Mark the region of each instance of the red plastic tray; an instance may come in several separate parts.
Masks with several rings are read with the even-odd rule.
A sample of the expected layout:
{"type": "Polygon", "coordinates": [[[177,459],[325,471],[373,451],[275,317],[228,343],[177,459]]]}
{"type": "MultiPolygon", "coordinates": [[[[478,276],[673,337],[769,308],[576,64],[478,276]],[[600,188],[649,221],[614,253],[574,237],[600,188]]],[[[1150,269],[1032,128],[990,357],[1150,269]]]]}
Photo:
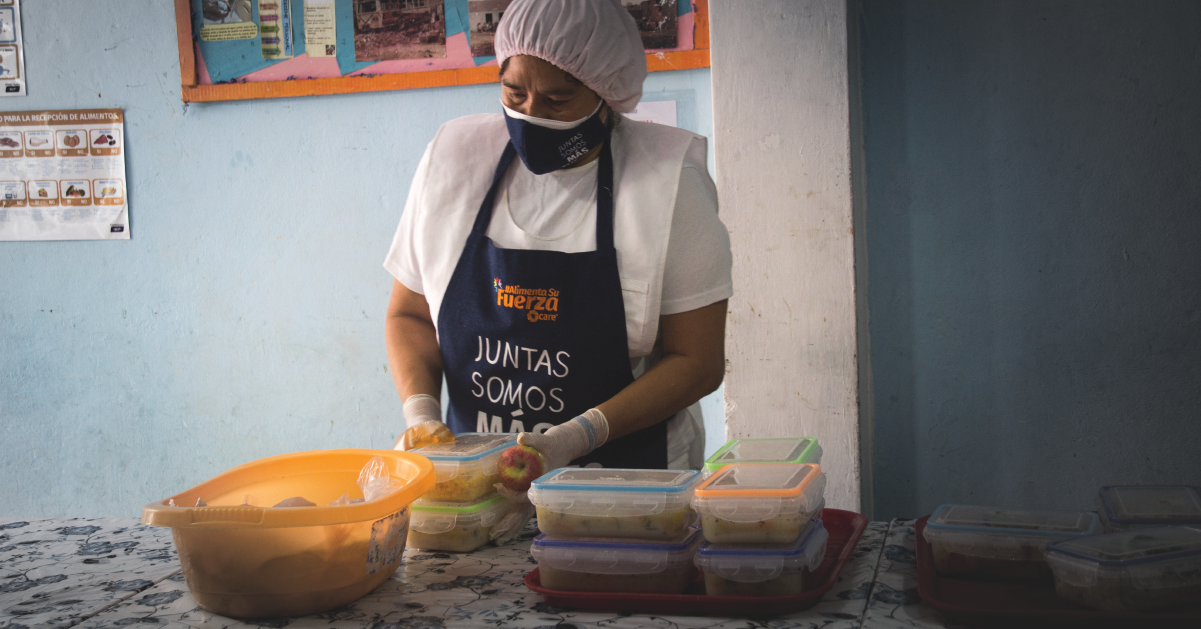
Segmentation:
{"type": "Polygon", "coordinates": [[[823,510],[822,519],[829,534],[826,556],[809,581],[816,586],[797,595],[766,597],[706,596],[702,575],[682,594],[610,593],[570,592],[551,590],[542,587],[537,567],[523,579],[528,588],[541,595],[548,604],[558,607],[603,611],[693,616],[698,615],[717,615],[733,617],[771,617],[809,609],[818,603],[823,595],[833,587],[868,522],[864,516],[852,512],[827,508],[823,510]]]}
{"type": "Polygon", "coordinates": [[[1020,583],[949,577],[938,574],[933,566],[933,551],[922,534],[929,516],[917,520],[915,529],[919,595],[926,604],[940,611],[949,620],[971,625],[1034,628],[1078,628],[1120,627],[1127,629],[1152,626],[1171,627],[1201,627],[1201,605],[1161,612],[1119,613],[1098,611],[1057,598],[1053,584],[1020,583]]]}

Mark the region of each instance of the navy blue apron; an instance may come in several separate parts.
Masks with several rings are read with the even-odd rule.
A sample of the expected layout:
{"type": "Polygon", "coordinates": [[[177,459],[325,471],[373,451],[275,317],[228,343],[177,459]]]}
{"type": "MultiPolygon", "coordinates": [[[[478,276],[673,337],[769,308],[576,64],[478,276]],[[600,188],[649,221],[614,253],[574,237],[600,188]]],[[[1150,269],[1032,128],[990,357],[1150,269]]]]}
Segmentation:
{"type": "MultiPolygon", "coordinates": [[[[497,248],[486,235],[499,186],[516,153],[511,142],[506,146],[442,301],[438,322],[438,335],[449,397],[447,422],[452,432],[517,432],[541,430],[567,421],[611,398],[635,380],[630,369],[625,315],[613,235],[613,162],[608,141],[604,143],[599,159],[595,251],[575,253],[497,248]]],[[[571,464],[598,463],[606,467],[666,469],[666,422],[611,441],[571,464]]]]}

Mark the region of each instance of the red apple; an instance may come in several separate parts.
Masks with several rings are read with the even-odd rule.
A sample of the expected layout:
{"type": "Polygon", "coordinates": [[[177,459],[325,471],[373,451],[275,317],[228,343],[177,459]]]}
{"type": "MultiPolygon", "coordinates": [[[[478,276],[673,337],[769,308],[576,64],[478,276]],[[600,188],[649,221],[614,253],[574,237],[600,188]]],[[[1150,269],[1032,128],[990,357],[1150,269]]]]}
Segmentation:
{"type": "Polygon", "coordinates": [[[528,490],[534,480],[541,476],[547,471],[545,461],[539,451],[531,447],[518,445],[509,448],[502,452],[498,466],[502,484],[510,490],[517,492],[523,492],[528,490]]]}

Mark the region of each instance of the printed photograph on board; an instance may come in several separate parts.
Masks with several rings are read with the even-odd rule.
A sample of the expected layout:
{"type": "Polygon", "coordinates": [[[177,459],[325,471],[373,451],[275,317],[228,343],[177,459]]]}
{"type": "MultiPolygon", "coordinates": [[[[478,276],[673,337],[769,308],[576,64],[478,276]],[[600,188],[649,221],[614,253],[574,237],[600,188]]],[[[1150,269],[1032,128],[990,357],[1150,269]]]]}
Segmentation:
{"type": "Polygon", "coordinates": [[[678,44],[677,27],[678,11],[677,0],[623,0],[624,6],[634,19],[638,26],[643,44],[646,50],[676,48],[678,44]]]}
{"type": "Polygon", "coordinates": [[[202,0],[201,7],[204,24],[219,24],[251,22],[253,18],[252,0],[202,0]]]}
{"type": "Polygon", "coordinates": [[[513,0],[469,0],[468,5],[470,29],[468,33],[472,56],[477,57],[495,56],[494,41],[496,29],[504,12],[513,0]]]}
{"type": "Polygon", "coordinates": [[[444,0],[353,0],[354,10],[355,61],[376,61],[446,57],[446,50],[444,0]]]}

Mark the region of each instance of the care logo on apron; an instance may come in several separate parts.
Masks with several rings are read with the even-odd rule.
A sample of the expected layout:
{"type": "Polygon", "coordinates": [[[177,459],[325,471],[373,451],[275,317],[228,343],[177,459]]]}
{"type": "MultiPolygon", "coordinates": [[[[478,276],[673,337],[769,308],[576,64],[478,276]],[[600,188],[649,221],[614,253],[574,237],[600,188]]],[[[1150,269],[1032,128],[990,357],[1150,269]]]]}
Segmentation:
{"type": "Polygon", "coordinates": [[[500,307],[527,311],[526,318],[529,322],[558,321],[559,301],[560,292],[553,288],[525,288],[513,285],[505,285],[500,278],[493,278],[493,288],[496,294],[496,304],[500,307]]]}

